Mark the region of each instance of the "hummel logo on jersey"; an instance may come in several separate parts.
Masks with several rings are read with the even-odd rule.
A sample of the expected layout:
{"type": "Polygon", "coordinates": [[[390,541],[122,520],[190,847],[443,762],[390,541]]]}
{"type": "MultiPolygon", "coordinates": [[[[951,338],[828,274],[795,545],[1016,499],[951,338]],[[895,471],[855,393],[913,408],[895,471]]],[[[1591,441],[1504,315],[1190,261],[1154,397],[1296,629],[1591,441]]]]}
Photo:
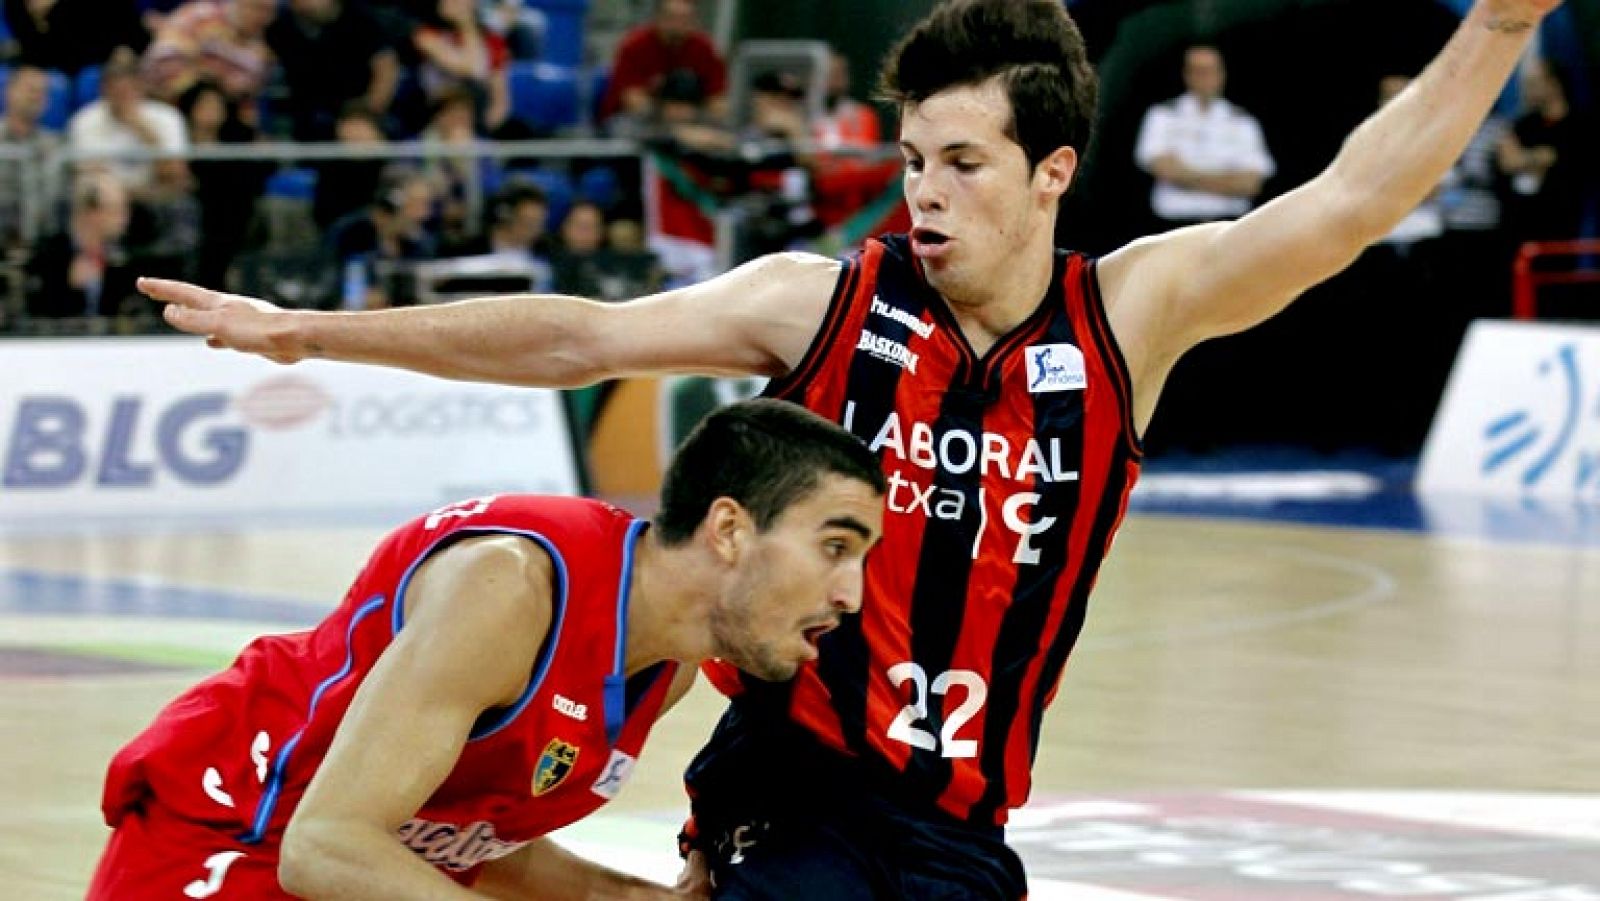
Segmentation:
{"type": "Polygon", "coordinates": [[[559,713],[579,721],[586,721],[587,715],[587,705],[578,703],[559,694],[555,694],[552,706],[559,713]]]}
{"type": "Polygon", "coordinates": [[[905,345],[863,329],[858,340],[857,350],[865,351],[874,357],[899,366],[915,375],[920,355],[909,350],[905,345]]]}
{"type": "Polygon", "coordinates": [[[884,303],[876,293],[872,299],[870,311],[875,315],[886,318],[904,325],[921,338],[926,339],[930,336],[934,328],[934,324],[930,322],[925,322],[910,312],[900,308],[884,303]]]}
{"type": "Polygon", "coordinates": [[[1073,344],[1030,345],[1026,350],[1025,356],[1028,385],[1027,390],[1031,393],[1041,393],[1084,390],[1087,384],[1083,352],[1073,344]]]}

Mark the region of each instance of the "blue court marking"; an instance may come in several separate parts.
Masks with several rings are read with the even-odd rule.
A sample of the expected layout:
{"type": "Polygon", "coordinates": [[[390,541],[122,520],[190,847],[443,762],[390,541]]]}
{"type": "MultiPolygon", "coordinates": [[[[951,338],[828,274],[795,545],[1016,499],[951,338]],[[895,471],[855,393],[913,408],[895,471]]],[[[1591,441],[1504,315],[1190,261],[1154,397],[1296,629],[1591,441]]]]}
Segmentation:
{"type": "Polygon", "coordinates": [[[1166,492],[1141,492],[1137,486],[1130,501],[1131,512],[1264,521],[1363,529],[1384,529],[1483,538],[1497,541],[1600,548],[1600,505],[1524,498],[1485,498],[1466,496],[1419,496],[1412,490],[1418,461],[1357,452],[1325,456],[1297,448],[1257,447],[1204,456],[1171,453],[1148,459],[1142,471],[1147,475],[1174,475],[1225,478],[1231,475],[1294,474],[1335,471],[1369,478],[1374,490],[1354,496],[1312,498],[1217,496],[1179,496],[1166,492]]]}
{"type": "Polygon", "coordinates": [[[328,609],[284,598],[209,588],[196,588],[130,579],[106,579],[22,570],[0,569],[0,615],[130,617],[262,622],[309,628],[326,615],[328,609]]]}

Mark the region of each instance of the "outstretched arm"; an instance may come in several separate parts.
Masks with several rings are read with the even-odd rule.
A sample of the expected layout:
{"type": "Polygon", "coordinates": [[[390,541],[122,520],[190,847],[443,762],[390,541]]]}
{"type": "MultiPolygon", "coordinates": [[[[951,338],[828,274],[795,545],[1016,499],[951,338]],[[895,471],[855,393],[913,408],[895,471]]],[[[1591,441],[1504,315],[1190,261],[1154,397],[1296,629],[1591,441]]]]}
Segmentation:
{"type": "Polygon", "coordinates": [[[548,387],[573,387],[628,374],[677,372],[716,375],[780,375],[798,363],[820,325],[839,273],[839,263],[817,256],[786,253],[760,258],[707,282],[625,303],[607,304],[572,297],[516,295],[424,307],[349,313],[281,309],[259,300],[161,279],[140,279],[139,290],[167,305],[163,316],[178,330],[207,337],[209,345],[257,354],[284,364],[312,357],[404,368],[447,378],[548,387]]]}
{"type": "Polygon", "coordinates": [[[1100,267],[1102,286],[1118,336],[1133,352],[1141,419],[1147,419],[1162,380],[1178,356],[1201,340],[1246,329],[1277,313],[1303,291],[1348,266],[1365,247],[1385,235],[1433,190],[1467,145],[1526,48],[1535,27],[1562,0],[1479,0],[1442,52],[1412,85],[1353,132],[1332,165],[1315,179],[1238,220],[1193,227],[1139,241],[1107,258],[1100,267]]]}

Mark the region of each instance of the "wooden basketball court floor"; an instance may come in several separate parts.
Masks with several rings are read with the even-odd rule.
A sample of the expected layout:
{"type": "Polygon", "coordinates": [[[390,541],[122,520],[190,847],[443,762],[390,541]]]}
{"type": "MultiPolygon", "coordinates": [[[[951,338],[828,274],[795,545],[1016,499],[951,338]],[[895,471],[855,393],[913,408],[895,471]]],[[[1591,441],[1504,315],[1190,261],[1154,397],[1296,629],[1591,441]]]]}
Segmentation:
{"type": "MultiPolygon", "coordinates": [[[[1600,544],[1134,514],[1124,527],[1091,604],[1089,623],[1046,723],[1032,804],[1014,820],[1012,839],[1028,861],[1034,896],[1093,899],[1426,897],[1568,901],[1600,898],[1600,544]]],[[[96,810],[105,762],[171,696],[226,660],[255,633],[296,628],[313,621],[340,596],[384,524],[252,528],[214,523],[0,535],[0,899],[80,898],[107,833],[96,810]]],[[[721,707],[703,682],[657,730],[627,791],[600,815],[565,834],[570,843],[620,866],[668,878],[675,871],[671,843],[684,803],[677,776],[721,707]]]]}

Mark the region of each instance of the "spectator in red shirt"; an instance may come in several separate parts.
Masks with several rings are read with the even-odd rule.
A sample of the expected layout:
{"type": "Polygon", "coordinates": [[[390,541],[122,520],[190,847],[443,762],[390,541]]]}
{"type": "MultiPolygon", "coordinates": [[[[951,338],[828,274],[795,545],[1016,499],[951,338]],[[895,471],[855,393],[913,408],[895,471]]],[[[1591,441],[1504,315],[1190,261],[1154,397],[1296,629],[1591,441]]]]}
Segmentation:
{"type": "Polygon", "coordinates": [[[650,119],[656,112],[656,93],[667,75],[676,70],[688,70],[696,76],[704,91],[711,113],[719,119],[723,116],[726,85],[726,66],[709,36],[698,27],[696,0],[656,0],[656,13],[653,20],[628,32],[617,47],[609,86],[601,108],[601,119],[606,120],[620,113],[640,119],[650,119]]]}
{"type": "Polygon", "coordinates": [[[434,19],[420,26],[414,36],[415,45],[423,61],[419,73],[420,81],[431,103],[453,88],[467,88],[479,99],[480,131],[493,136],[506,124],[510,113],[508,70],[510,56],[505,43],[499,36],[487,30],[479,18],[475,0],[438,0],[434,19]]]}
{"type": "Polygon", "coordinates": [[[818,151],[811,158],[813,200],[818,219],[828,227],[839,225],[862,207],[879,197],[899,176],[902,166],[898,156],[886,160],[833,151],[872,149],[882,142],[880,121],[876,110],[852,98],[848,60],[835,50],[831,52],[825,109],[822,117],[812,123],[812,138],[818,151]]]}

